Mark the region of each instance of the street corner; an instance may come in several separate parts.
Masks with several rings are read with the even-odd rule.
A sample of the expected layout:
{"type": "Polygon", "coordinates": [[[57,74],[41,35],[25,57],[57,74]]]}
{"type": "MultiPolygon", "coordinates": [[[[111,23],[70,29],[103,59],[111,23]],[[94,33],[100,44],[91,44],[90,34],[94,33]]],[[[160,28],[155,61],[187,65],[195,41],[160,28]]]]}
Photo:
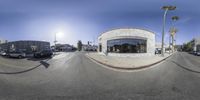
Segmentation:
{"type": "Polygon", "coordinates": [[[102,66],[103,67],[108,68],[112,70],[123,71],[138,71],[153,67],[153,66],[162,62],[174,54],[167,54],[167,52],[163,58],[161,55],[146,56],[138,57],[120,57],[105,55],[97,53],[88,53],[84,55],[86,55],[86,57],[87,57],[94,62],[102,66]]]}

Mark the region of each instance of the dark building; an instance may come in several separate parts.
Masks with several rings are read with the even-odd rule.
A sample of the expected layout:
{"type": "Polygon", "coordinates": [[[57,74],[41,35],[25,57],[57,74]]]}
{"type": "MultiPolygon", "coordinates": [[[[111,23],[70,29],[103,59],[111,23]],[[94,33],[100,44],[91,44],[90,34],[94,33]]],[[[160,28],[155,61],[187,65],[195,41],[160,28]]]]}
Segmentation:
{"type": "Polygon", "coordinates": [[[10,52],[11,51],[22,51],[28,54],[31,53],[46,49],[50,49],[50,44],[49,42],[41,41],[32,41],[28,40],[28,41],[23,40],[21,41],[14,41],[1,44],[0,45],[0,49],[6,51],[10,52]]]}

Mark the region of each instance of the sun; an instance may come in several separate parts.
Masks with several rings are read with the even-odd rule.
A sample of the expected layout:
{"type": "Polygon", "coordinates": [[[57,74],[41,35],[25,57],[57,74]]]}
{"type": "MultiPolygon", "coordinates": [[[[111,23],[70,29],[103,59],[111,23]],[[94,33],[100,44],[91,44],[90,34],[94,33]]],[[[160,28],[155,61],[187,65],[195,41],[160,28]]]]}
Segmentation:
{"type": "Polygon", "coordinates": [[[60,38],[64,37],[64,33],[62,32],[57,32],[56,35],[59,39],[60,38]]]}

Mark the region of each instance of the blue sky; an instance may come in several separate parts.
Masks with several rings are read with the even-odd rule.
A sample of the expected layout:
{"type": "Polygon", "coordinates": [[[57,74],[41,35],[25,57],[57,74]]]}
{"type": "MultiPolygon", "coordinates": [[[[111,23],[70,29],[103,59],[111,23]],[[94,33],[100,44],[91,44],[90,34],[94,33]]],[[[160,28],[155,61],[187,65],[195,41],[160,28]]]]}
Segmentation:
{"type": "Polygon", "coordinates": [[[64,35],[57,38],[60,43],[67,43],[76,45],[77,41],[81,40],[85,43],[89,40],[91,41],[96,40],[99,35],[103,32],[107,31],[111,29],[122,28],[130,28],[134,27],[139,28],[143,28],[152,31],[156,33],[156,41],[161,42],[162,22],[162,18],[164,11],[160,8],[165,5],[174,5],[178,8],[174,11],[170,11],[167,16],[165,42],[168,43],[168,32],[173,23],[179,30],[176,36],[178,45],[190,40],[194,37],[200,36],[200,11],[199,7],[200,1],[198,0],[0,0],[0,38],[6,39],[10,41],[19,40],[44,40],[53,43],[55,33],[60,32],[64,33],[64,35]],[[173,22],[170,18],[175,15],[180,16],[180,20],[173,22]]]}

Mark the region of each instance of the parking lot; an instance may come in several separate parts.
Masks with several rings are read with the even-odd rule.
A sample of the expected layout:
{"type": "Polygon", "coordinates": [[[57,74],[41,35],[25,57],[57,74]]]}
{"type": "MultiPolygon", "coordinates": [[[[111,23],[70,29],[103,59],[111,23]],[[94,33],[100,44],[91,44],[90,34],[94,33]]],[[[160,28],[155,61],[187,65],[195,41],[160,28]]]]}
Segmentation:
{"type": "Polygon", "coordinates": [[[38,67],[43,67],[48,68],[51,64],[52,66],[54,65],[61,59],[70,54],[70,53],[61,52],[57,52],[51,57],[46,57],[36,58],[32,56],[34,55],[29,55],[28,57],[22,58],[21,59],[17,58],[4,56],[0,56],[0,63],[1,69],[0,73],[8,73],[10,74],[18,72],[22,72],[27,70],[29,71],[30,69],[34,69],[38,67]]]}

